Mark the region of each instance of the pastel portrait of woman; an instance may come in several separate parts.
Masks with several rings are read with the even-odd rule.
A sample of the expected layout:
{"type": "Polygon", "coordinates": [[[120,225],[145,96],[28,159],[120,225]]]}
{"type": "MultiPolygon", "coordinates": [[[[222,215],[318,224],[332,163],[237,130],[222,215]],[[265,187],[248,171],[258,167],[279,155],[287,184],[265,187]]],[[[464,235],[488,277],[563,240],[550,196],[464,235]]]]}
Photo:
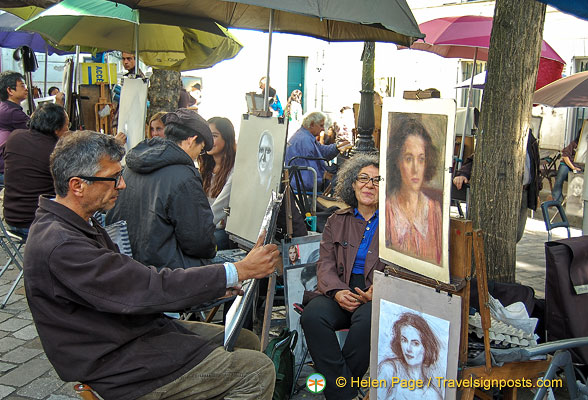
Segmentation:
{"type": "Polygon", "coordinates": [[[386,247],[400,252],[440,266],[442,253],[442,209],[439,201],[432,197],[431,190],[427,191],[426,185],[432,180],[438,167],[439,153],[430,135],[420,121],[414,118],[405,117],[394,134],[390,136],[387,157],[387,192],[385,209],[386,215],[386,228],[385,235],[386,247]]]}
{"type": "MultiPolygon", "coordinates": [[[[378,365],[378,379],[384,379],[389,383],[394,378],[410,381],[421,380],[426,383],[431,377],[433,383],[440,372],[437,365],[439,360],[441,345],[439,340],[425,319],[420,315],[409,312],[403,312],[394,324],[390,346],[395,356],[382,360],[378,365]]],[[[389,385],[378,389],[378,399],[413,399],[417,398],[423,400],[432,399],[436,400],[444,398],[440,388],[434,383],[421,388],[410,388],[399,385],[389,385]]]]}

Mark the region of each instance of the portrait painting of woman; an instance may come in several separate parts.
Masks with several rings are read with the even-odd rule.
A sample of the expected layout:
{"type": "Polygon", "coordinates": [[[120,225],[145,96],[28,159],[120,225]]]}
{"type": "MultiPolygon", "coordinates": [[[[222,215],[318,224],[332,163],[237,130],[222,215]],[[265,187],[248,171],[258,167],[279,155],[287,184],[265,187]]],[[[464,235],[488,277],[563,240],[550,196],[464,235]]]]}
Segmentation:
{"type": "MultiPolygon", "coordinates": [[[[444,351],[446,347],[443,337],[445,332],[437,332],[439,326],[430,324],[427,319],[438,318],[423,314],[402,307],[391,325],[391,339],[387,336],[381,338],[379,346],[386,348],[378,360],[378,379],[383,379],[391,384],[393,378],[408,381],[415,381],[420,380],[427,383],[431,377],[431,383],[419,388],[412,388],[389,384],[378,389],[378,400],[385,399],[403,400],[405,399],[440,400],[444,398],[444,389],[438,386],[436,377],[444,376],[446,359],[444,351]]],[[[390,302],[391,307],[398,306],[390,302]]]]}
{"type": "Polygon", "coordinates": [[[381,145],[380,162],[383,168],[383,177],[385,190],[380,191],[380,202],[384,216],[380,220],[379,238],[381,259],[388,262],[442,282],[450,282],[449,264],[451,169],[453,160],[456,102],[452,99],[429,99],[421,101],[386,99],[383,104],[382,119],[382,127],[387,130],[381,137],[381,145]]]}
{"type": "Polygon", "coordinates": [[[415,118],[405,118],[403,122],[389,143],[387,157],[387,195],[385,208],[386,212],[386,247],[391,248],[411,256],[440,265],[442,252],[442,214],[440,201],[425,193],[424,188],[432,179],[438,167],[439,152],[432,140],[431,136],[420,121],[415,118]]]}

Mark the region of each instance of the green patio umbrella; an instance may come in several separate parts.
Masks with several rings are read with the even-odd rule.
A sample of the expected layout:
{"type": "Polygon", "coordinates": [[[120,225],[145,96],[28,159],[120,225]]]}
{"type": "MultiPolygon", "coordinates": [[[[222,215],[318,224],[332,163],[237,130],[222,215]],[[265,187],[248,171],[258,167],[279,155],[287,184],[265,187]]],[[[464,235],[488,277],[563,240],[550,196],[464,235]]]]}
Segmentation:
{"type": "Polygon", "coordinates": [[[133,10],[127,6],[102,0],[64,0],[33,17],[18,28],[39,33],[58,46],[69,46],[78,45],[84,50],[118,50],[132,52],[138,49],[139,58],[146,64],[155,68],[182,71],[209,67],[223,60],[234,57],[243,47],[226,29],[210,19],[202,18],[190,18],[158,12],[133,10]]]}

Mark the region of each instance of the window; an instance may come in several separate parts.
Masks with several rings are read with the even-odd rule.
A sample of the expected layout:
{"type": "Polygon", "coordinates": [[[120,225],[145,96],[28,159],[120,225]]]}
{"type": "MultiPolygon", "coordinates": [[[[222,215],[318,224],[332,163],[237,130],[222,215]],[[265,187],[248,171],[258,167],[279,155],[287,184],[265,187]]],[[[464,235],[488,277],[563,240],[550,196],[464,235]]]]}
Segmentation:
{"type": "MultiPolygon", "coordinates": [[[[473,60],[462,60],[460,65],[461,69],[460,77],[462,82],[466,80],[471,79],[472,73],[473,64],[473,60]]],[[[480,109],[481,107],[482,91],[473,88],[472,92],[471,105],[480,109]]],[[[469,87],[464,89],[459,89],[458,95],[461,94],[458,104],[462,107],[467,107],[467,102],[469,87]]],[[[477,61],[476,63],[475,74],[478,74],[486,70],[486,61],[477,61]]]]}

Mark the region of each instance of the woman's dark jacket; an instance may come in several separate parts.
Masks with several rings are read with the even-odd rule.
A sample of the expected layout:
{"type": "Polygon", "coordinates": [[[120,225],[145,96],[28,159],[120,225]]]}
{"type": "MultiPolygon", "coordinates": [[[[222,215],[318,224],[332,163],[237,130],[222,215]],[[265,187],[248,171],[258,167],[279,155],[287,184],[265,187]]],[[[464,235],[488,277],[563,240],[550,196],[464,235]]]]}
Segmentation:
{"type": "MultiPolygon", "coordinates": [[[[339,290],[351,290],[349,284],[355,258],[365,230],[367,222],[354,217],[353,208],[348,208],[343,210],[339,210],[329,217],[325,226],[320,247],[320,258],[317,266],[318,290],[321,294],[331,297],[339,290]]],[[[364,267],[364,273],[366,286],[371,286],[373,281],[373,270],[383,271],[385,264],[379,260],[378,230],[376,232],[369,248],[364,267]]]]}

